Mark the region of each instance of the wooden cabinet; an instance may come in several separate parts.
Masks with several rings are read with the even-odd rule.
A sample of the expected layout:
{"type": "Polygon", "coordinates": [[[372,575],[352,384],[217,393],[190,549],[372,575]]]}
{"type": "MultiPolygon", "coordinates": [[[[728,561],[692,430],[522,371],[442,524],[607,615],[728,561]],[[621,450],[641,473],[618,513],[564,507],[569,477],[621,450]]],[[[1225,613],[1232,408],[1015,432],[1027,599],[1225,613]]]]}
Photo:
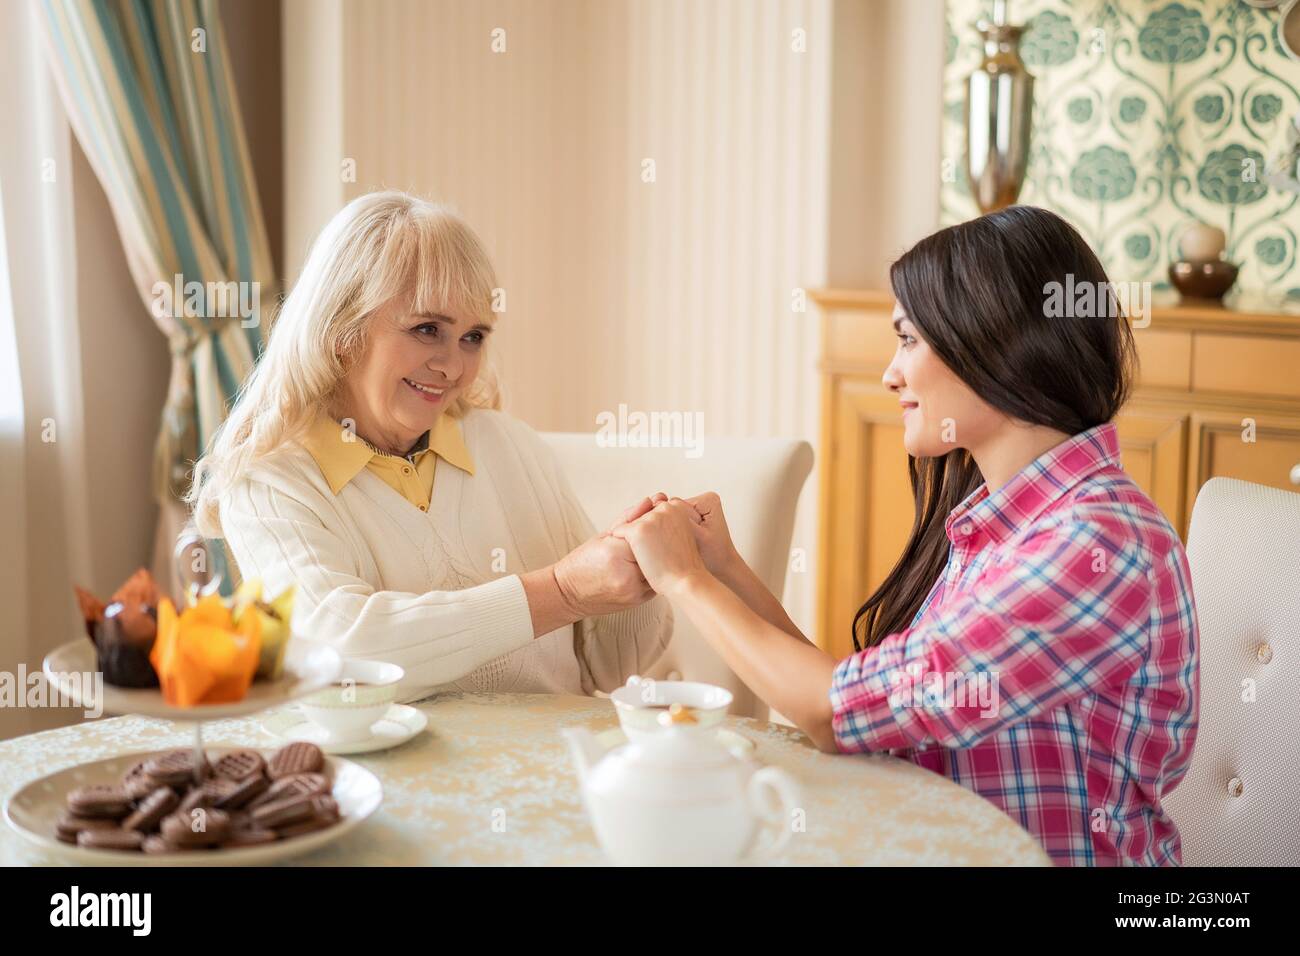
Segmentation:
{"type": "Polygon", "coordinates": [[[820,566],[818,601],[823,613],[823,633],[844,636],[843,654],[851,650],[850,628],[854,614],[868,593],[863,582],[873,587],[885,577],[907,539],[913,520],[912,496],[904,452],[900,459],[903,435],[897,398],[880,387],[854,377],[836,383],[830,418],[834,432],[829,442],[823,441],[823,448],[833,448],[834,464],[820,470],[822,501],[836,502],[832,514],[823,507],[821,531],[823,561],[820,566]],[[831,561],[823,560],[827,554],[835,556],[831,561]]]}
{"type": "MultiPolygon", "coordinates": [[[[1189,454],[1189,494],[1211,477],[1230,477],[1281,488],[1300,491],[1300,401],[1290,414],[1276,413],[1249,403],[1219,410],[1197,410],[1191,414],[1189,454]]],[[[1292,377],[1300,381],[1300,367],[1292,371],[1292,377]]]]}
{"type": "MultiPolygon", "coordinates": [[[[1117,419],[1124,467],[1185,537],[1196,492],[1210,477],[1227,476],[1300,492],[1300,316],[1180,306],[1154,309],[1150,326],[1134,330],[1142,370],[1134,394],[1117,419]]],[[[823,388],[819,482],[820,561],[817,640],[831,653],[843,656],[852,650],[850,628],[855,611],[892,568],[910,532],[914,514],[897,400],[880,382],[897,344],[891,326],[892,296],[882,292],[830,290],[813,294],[822,312],[823,388]]]]}
{"type": "Polygon", "coordinates": [[[1121,458],[1125,470],[1176,526],[1185,511],[1187,437],[1189,415],[1174,409],[1165,410],[1147,407],[1131,400],[1116,421],[1121,447],[1121,458]]]}

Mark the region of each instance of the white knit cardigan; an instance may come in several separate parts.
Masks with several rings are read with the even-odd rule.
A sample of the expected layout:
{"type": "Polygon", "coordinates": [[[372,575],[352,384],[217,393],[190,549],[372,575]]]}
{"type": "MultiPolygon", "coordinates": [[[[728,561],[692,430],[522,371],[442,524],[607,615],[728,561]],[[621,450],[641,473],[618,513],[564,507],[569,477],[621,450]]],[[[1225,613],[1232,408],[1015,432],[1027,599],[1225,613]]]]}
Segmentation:
{"type": "Polygon", "coordinates": [[[630,675],[644,672],[664,653],[672,632],[672,609],[659,597],[631,610],[582,621],[534,639],[528,605],[518,573],[552,564],[595,532],[549,448],[529,426],[498,411],[474,410],[460,421],[474,465],[474,475],[439,460],[429,512],[422,512],[367,469],[334,496],[310,453],[293,442],[256,463],[220,500],[220,523],[242,577],[260,578],[271,595],[295,583],[294,632],[331,643],[344,657],[386,660],[406,668],[399,699],[414,700],[445,690],[587,693],[615,690],[630,675]]]}

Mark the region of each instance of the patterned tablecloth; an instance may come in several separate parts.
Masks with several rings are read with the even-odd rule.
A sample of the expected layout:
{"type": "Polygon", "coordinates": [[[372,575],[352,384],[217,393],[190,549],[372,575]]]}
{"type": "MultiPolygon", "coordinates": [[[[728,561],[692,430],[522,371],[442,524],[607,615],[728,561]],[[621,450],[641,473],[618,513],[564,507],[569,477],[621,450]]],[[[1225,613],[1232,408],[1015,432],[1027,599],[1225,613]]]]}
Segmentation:
{"type": "MultiPolygon", "coordinates": [[[[576,772],[559,728],[582,725],[598,732],[618,725],[610,701],[602,699],[552,695],[465,694],[437,696],[416,705],[429,716],[429,729],[399,748],[349,757],[376,773],[384,787],[384,803],[370,820],[340,841],[292,862],[321,865],[540,864],[600,864],[605,862],[582,806],[576,772]]],[[[804,831],[794,833],[778,864],[1050,865],[1047,857],[1030,835],[993,805],[936,774],[889,756],[852,757],[821,754],[793,727],[729,717],[727,726],[756,742],[756,760],[788,770],[800,783],[807,815],[804,831]]],[[[28,781],[68,766],[128,752],[184,746],[193,741],[192,727],[136,717],[97,720],[0,742],[0,794],[6,799],[28,781]]],[[[205,743],[273,748],[278,742],[253,718],[218,721],[204,726],[205,743]]],[[[56,862],[5,827],[0,828],[0,865],[20,865],[56,862]]]]}

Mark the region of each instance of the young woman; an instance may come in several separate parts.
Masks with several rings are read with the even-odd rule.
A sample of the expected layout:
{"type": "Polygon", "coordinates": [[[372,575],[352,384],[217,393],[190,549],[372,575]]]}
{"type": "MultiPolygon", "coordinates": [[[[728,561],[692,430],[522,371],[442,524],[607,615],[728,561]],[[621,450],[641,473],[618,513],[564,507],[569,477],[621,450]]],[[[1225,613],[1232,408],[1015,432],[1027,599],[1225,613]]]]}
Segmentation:
{"type": "Polygon", "coordinates": [[[793,719],[823,751],[889,752],[945,775],[988,798],[1033,833],[1058,864],[1179,864],[1180,836],[1161,803],[1189,767],[1198,714],[1197,626],[1186,560],[1179,538],[1155,505],[1121,470],[1114,418],[1127,396],[1136,354],[1127,322],[1115,314],[1104,269],[1082,238],[1062,219],[1039,208],[1015,207],[932,234],[891,268],[898,349],[882,380],[899,398],[917,514],[898,564],[854,618],[854,655],[838,662],[808,641],[734,551],[716,495],[684,500],[655,496],[655,510],[611,532],[627,540],[650,584],[689,616],[741,678],[775,709],[793,719]],[[1076,291],[1090,284],[1098,307],[1054,309],[1068,281],[1076,291]]]}

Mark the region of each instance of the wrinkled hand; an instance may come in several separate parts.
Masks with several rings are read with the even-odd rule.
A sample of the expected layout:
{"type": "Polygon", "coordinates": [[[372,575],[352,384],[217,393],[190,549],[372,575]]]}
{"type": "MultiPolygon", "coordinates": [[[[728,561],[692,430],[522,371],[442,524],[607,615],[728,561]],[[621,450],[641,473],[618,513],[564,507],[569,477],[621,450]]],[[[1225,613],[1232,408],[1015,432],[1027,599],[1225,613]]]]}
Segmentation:
{"type": "Polygon", "coordinates": [[[652,597],[654,593],[640,569],[626,541],[607,533],[589,539],[564,557],[554,567],[556,582],[565,601],[578,617],[583,618],[615,612],[639,605],[652,597]]]}
{"type": "Polygon", "coordinates": [[[629,545],[641,572],[654,590],[661,594],[668,593],[678,584],[698,573],[708,573],[696,539],[695,526],[702,520],[693,505],[681,499],[660,501],[654,508],[635,520],[615,527],[610,533],[612,537],[621,539],[629,545]]]}

